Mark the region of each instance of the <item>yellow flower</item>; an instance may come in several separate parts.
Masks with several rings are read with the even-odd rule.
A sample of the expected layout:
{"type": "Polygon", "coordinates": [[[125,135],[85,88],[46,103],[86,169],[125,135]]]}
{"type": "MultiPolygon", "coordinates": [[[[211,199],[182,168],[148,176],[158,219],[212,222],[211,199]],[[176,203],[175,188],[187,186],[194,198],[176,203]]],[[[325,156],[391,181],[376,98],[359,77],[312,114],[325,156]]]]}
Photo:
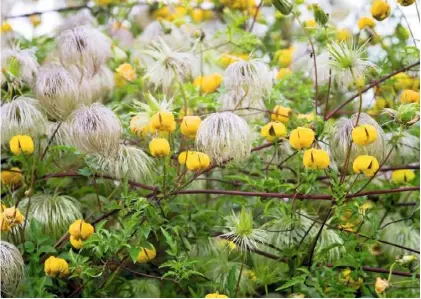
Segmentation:
{"type": "Polygon", "coordinates": [[[268,124],[264,125],[261,129],[261,136],[265,138],[267,139],[265,140],[271,141],[275,139],[276,138],[285,137],[287,133],[286,128],[284,124],[279,122],[269,122],[268,124]]]}
{"type": "Polygon", "coordinates": [[[156,130],[163,131],[174,131],[176,126],[173,113],[172,113],[168,111],[163,111],[157,113],[152,116],[151,120],[152,128],[156,130]]]}
{"type": "Polygon", "coordinates": [[[184,165],[186,162],[188,156],[194,154],[192,153],[196,153],[193,151],[184,151],[179,154],[178,159],[179,164],[184,165]]]}
{"type": "Polygon", "coordinates": [[[122,88],[126,86],[127,85],[127,81],[125,80],[121,74],[117,73],[115,73],[114,76],[114,80],[115,84],[118,88],[122,88]]]}
{"type": "Polygon", "coordinates": [[[35,15],[31,15],[29,18],[30,23],[35,27],[38,27],[36,26],[40,25],[41,21],[41,18],[37,15],[33,14],[35,15]]]}
{"type": "Polygon", "coordinates": [[[223,5],[233,9],[244,10],[248,10],[250,7],[255,6],[255,1],[253,0],[221,0],[220,3],[223,4],[223,5]]]}
{"type": "Polygon", "coordinates": [[[155,248],[150,249],[146,248],[141,248],[141,249],[138,254],[137,258],[137,262],[140,263],[146,263],[152,260],[156,257],[156,252],[155,248]]]}
{"type": "Polygon", "coordinates": [[[15,185],[21,182],[23,176],[20,169],[16,167],[14,167],[9,170],[5,170],[1,171],[1,180],[2,184],[7,185],[15,185]]]}
{"type": "Polygon", "coordinates": [[[210,160],[209,156],[204,153],[198,152],[191,152],[190,154],[186,155],[186,164],[187,168],[191,171],[197,171],[205,169],[210,166],[210,160]]]}
{"type": "Polygon", "coordinates": [[[357,127],[353,128],[352,132],[352,136],[353,142],[357,144],[358,145],[367,145],[372,143],[376,141],[377,139],[377,132],[375,127],[371,125],[367,124],[362,124],[364,125],[360,125],[357,127]]]}
{"type": "Polygon", "coordinates": [[[231,250],[235,250],[237,247],[235,243],[231,241],[225,239],[221,239],[219,238],[216,243],[217,245],[220,249],[224,249],[229,248],[231,250]]]}
{"type": "Polygon", "coordinates": [[[282,79],[283,78],[292,74],[292,71],[288,68],[280,68],[275,78],[278,80],[282,79]]]}
{"type": "Polygon", "coordinates": [[[287,49],[282,49],[275,52],[274,57],[275,60],[280,67],[284,68],[288,67],[291,63],[293,58],[294,50],[294,49],[295,48],[291,47],[287,49]]]}
{"type": "Polygon", "coordinates": [[[198,87],[205,93],[211,93],[217,90],[217,89],[220,85],[222,81],[222,77],[220,74],[216,73],[214,74],[202,76],[197,77],[194,81],[193,84],[198,87]]]}
{"type": "Polygon", "coordinates": [[[271,120],[273,121],[277,121],[285,123],[287,123],[292,112],[290,108],[283,107],[283,106],[278,105],[274,107],[274,108],[271,115],[271,120]]]}
{"type": "Polygon", "coordinates": [[[313,19],[307,19],[309,20],[305,20],[304,23],[305,28],[312,29],[318,28],[317,27],[317,22],[313,19]]]}
{"type": "Polygon", "coordinates": [[[229,297],[223,294],[219,294],[218,292],[214,293],[210,293],[205,296],[205,298],[227,298],[229,297]]]}
{"type": "Polygon", "coordinates": [[[181,131],[182,134],[191,138],[194,138],[200,125],[201,121],[200,117],[196,116],[185,116],[183,119],[180,127],[181,131]]]}
{"type": "Polygon", "coordinates": [[[5,216],[8,220],[10,226],[19,225],[17,224],[22,224],[25,218],[18,208],[17,210],[15,207],[11,207],[4,209],[4,212],[3,212],[5,216]]]}
{"type": "Polygon", "coordinates": [[[152,156],[157,157],[161,157],[168,156],[170,153],[170,145],[168,141],[166,139],[162,138],[154,138],[149,144],[149,148],[152,155],[152,156]]]}
{"type": "Polygon", "coordinates": [[[391,178],[393,183],[398,184],[406,183],[411,181],[415,178],[415,174],[414,171],[407,169],[402,169],[400,170],[396,170],[392,172],[392,174],[391,178]]]}
{"type": "Polygon", "coordinates": [[[338,29],[336,32],[336,39],[341,42],[345,42],[351,39],[352,38],[352,34],[349,29],[343,28],[345,29],[338,29]]]}
{"type": "Polygon", "coordinates": [[[78,219],[71,224],[68,231],[70,235],[74,237],[76,239],[87,240],[94,232],[94,227],[90,224],[86,222],[82,219],[78,219]]]}
{"type": "Polygon", "coordinates": [[[375,206],[373,202],[369,200],[365,201],[359,208],[359,213],[364,216],[365,215],[367,210],[373,208],[375,206]]]}
{"type": "Polygon", "coordinates": [[[70,236],[70,242],[73,248],[77,249],[81,249],[83,246],[83,241],[82,239],[78,239],[72,236],[70,236]]]}
{"type": "Polygon", "coordinates": [[[68,264],[65,260],[61,258],[57,258],[53,256],[51,256],[45,261],[44,266],[44,270],[47,276],[53,277],[57,277],[57,276],[62,278],[68,275],[69,273],[69,269],[68,264]]]}
{"type": "Polygon", "coordinates": [[[305,148],[307,148],[311,146],[315,138],[315,134],[314,131],[308,128],[300,127],[298,127],[291,132],[289,140],[291,146],[295,149],[299,150],[305,148]]]}
{"type": "Polygon", "coordinates": [[[391,9],[389,4],[386,1],[382,0],[375,0],[372,5],[371,10],[372,17],[379,21],[381,21],[387,18],[390,14],[391,9]]]}
{"type": "Polygon", "coordinates": [[[360,288],[363,283],[363,279],[360,277],[356,280],[351,277],[351,275],[352,271],[348,268],[346,268],[346,269],[342,271],[340,279],[344,284],[348,285],[352,288],[356,290],[360,288]]]}
{"type": "Polygon", "coordinates": [[[404,73],[398,73],[392,77],[394,81],[394,89],[398,91],[404,89],[408,89],[412,87],[412,79],[408,74],[404,73]]]}
{"type": "Polygon", "coordinates": [[[353,165],[353,169],[355,173],[359,173],[363,172],[365,176],[371,177],[374,175],[379,168],[379,164],[376,158],[372,156],[366,155],[360,155],[354,160],[353,165]]]}
{"type": "Polygon", "coordinates": [[[418,90],[419,92],[420,88],[420,79],[418,78],[413,78],[413,82],[411,87],[413,91],[414,90],[416,91],[418,90]]]}
{"type": "Polygon", "coordinates": [[[402,92],[400,99],[401,102],[406,104],[409,103],[420,103],[420,93],[409,89],[407,89],[402,92]]]}
{"type": "Polygon", "coordinates": [[[130,82],[136,79],[136,73],[134,69],[131,64],[127,63],[123,63],[125,64],[121,64],[115,71],[125,79],[130,82]]]}
{"type": "Polygon", "coordinates": [[[3,22],[1,26],[1,33],[5,33],[12,32],[13,30],[13,28],[10,23],[6,22],[3,22]]]}
{"type": "Polygon", "coordinates": [[[327,152],[323,150],[319,149],[315,149],[313,148],[305,151],[303,157],[303,163],[306,168],[313,169],[324,169],[328,167],[330,162],[329,156],[327,152]]]}
{"type": "Polygon", "coordinates": [[[375,25],[375,21],[372,18],[368,17],[361,17],[358,21],[358,26],[360,30],[367,28],[374,28],[376,24],[375,25]]]}
{"type": "Polygon", "coordinates": [[[247,54],[241,54],[237,55],[225,53],[221,55],[219,59],[219,64],[224,68],[228,67],[231,64],[236,62],[240,60],[248,60],[249,55],[247,54]]]}
{"type": "Polygon", "coordinates": [[[190,11],[190,16],[193,22],[194,23],[198,23],[202,22],[205,18],[205,11],[201,9],[197,8],[195,8],[190,11]]]}
{"type": "Polygon", "coordinates": [[[22,153],[27,154],[32,154],[34,151],[34,145],[33,141],[31,137],[27,135],[17,135],[13,137],[12,137],[9,142],[10,149],[13,154],[18,155],[22,153]]]}
{"type": "Polygon", "coordinates": [[[379,277],[376,277],[375,286],[375,290],[377,294],[380,294],[384,292],[389,286],[389,282],[386,280],[379,277]]]}
{"type": "Polygon", "coordinates": [[[251,270],[245,270],[244,273],[250,280],[254,281],[258,280],[257,279],[255,272],[251,270]]]}
{"type": "Polygon", "coordinates": [[[403,6],[407,6],[411,5],[416,1],[414,0],[397,0],[398,3],[403,6]]]}
{"type": "Polygon", "coordinates": [[[8,232],[11,228],[7,219],[5,215],[3,214],[5,213],[1,213],[0,215],[0,219],[1,231],[4,232],[8,232]]]}

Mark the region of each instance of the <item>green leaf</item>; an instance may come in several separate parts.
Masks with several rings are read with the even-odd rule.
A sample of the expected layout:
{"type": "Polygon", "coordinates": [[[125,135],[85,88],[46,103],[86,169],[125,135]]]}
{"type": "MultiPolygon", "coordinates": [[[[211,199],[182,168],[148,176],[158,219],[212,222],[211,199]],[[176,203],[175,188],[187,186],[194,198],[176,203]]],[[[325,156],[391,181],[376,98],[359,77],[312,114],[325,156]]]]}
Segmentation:
{"type": "Polygon", "coordinates": [[[284,284],[280,287],[275,290],[278,291],[288,288],[297,284],[302,283],[304,282],[307,276],[308,275],[303,275],[292,278],[290,281],[289,281],[284,284]]]}
{"type": "Polygon", "coordinates": [[[230,271],[227,281],[227,287],[228,291],[231,296],[234,296],[235,289],[234,291],[236,280],[236,266],[233,266],[230,271]]]}
{"type": "Polygon", "coordinates": [[[40,253],[55,253],[57,252],[55,248],[52,246],[48,245],[44,245],[42,246],[38,249],[39,254],[40,253]]]}

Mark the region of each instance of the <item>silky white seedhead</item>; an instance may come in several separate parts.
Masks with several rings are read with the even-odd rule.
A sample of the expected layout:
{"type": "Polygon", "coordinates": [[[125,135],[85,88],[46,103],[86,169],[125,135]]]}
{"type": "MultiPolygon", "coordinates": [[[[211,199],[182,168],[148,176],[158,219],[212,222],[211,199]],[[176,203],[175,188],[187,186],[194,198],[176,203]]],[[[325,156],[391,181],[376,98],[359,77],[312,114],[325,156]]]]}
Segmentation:
{"type": "Polygon", "coordinates": [[[149,48],[150,49],[143,52],[154,61],[146,66],[146,72],[145,76],[156,88],[161,87],[166,93],[177,81],[181,84],[183,81],[191,76],[194,57],[190,52],[180,52],[172,49],[166,44],[164,40],[160,38],[158,41],[153,43],[149,48]]]}
{"type": "Polygon", "coordinates": [[[348,43],[342,42],[343,43],[332,42],[326,46],[330,57],[329,65],[332,70],[333,78],[340,84],[346,86],[358,79],[365,76],[367,70],[371,67],[375,68],[376,66],[366,58],[363,56],[366,49],[367,43],[360,45],[353,41],[348,43]]]}
{"type": "Polygon", "coordinates": [[[39,65],[36,58],[34,49],[20,49],[20,45],[16,44],[9,48],[2,49],[1,64],[2,69],[7,70],[9,68],[16,69],[14,73],[16,76],[14,79],[26,84],[31,87],[33,86],[36,77],[38,73],[39,65]]]}
{"type": "MultiPolygon", "coordinates": [[[[81,212],[79,203],[75,198],[65,195],[36,194],[29,198],[25,198],[19,203],[18,208],[22,211],[26,211],[29,207],[28,222],[35,221],[39,222],[43,233],[54,238],[59,238],[67,231],[69,227],[75,220],[83,218],[81,212]]],[[[30,226],[28,223],[27,230],[30,226]]]]}
{"type": "Polygon", "coordinates": [[[271,90],[273,82],[273,77],[268,66],[263,62],[257,59],[251,59],[247,61],[240,59],[228,66],[223,75],[223,83],[227,90],[239,92],[245,92],[246,95],[254,99],[255,97],[260,98],[268,95],[271,90]]]}
{"type": "MultiPolygon", "coordinates": [[[[342,118],[336,121],[333,131],[330,137],[329,147],[335,161],[340,167],[345,161],[350,143],[352,140],[352,131],[355,125],[357,114],[353,114],[351,118],[342,118]]],[[[375,127],[377,132],[377,138],[375,142],[364,146],[359,146],[354,143],[352,145],[349,161],[353,162],[358,155],[370,155],[375,157],[379,162],[383,161],[385,154],[386,141],[384,132],[380,125],[372,118],[367,114],[361,113],[359,120],[359,125],[367,124],[375,127]]],[[[352,163],[348,164],[352,166],[352,163]]]]}
{"type": "Polygon", "coordinates": [[[324,228],[322,232],[315,248],[315,258],[321,257],[319,258],[325,259],[329,262],[333,262],[340,259],[344,255],[346,251],[344,246],[344,242],[343,240],[336,231],[332,229],[324,228]],[[333,245],[337,245],[335,246],[332,248],[333,245]]]}
{"type": "Polygon", "coordinates": [[[63,67],[59,64],[51,63],[40,68],[35,87],[36,98],[39,100],[41,105],[50,117],[57,120],[64,120],[79,106],[78,95],[78,87],[79,85],[75,77],[63,67]]]}
{"type": "Polygon", "coordinates": [[[14,98],[11,102],[3,104],[1,108],[1,132],[2,144],[7,143],[14,135],[29,135],[33,137],[37,137],[46,133],[47,124],[47,120],[41,109],[39,103],[34,99],[22,96],[14,98]]]}
{"type": "Polygon", "coordinates": [[[57,47],[57,53],[61,62],[65,67],[76,66],[84,72],[86,71],[89,75],[96,74],[99,70],[101,65],[105,63],[108,58],[112,56],[111,45],[111,40],[98,30],[89,26],[79,26],[65,30],[59,34],[56,41],[57,47]]]}
{"type": "Polygon", "coordinates": [[[112,157],[118,155],[120,137],[121,135],[122,129],[120,121],[114,112],[111,110],[98,103],[95,103],[88,107],[85,106],[78,109],[70,116],[70,128],[72,143],[83,152],[93,154],[99,154],[105,157],[112,157]]]}
{"type": "Polygon", "coordinates": [[[117,157],[104,157],[98,154],[90,156],[88,159],[88,163],[94,168],[99,170],[102,174],[114,177],[121,180],[127,179],[135,181],[147,181],[151,176],[153,161],[143,150],[135,147],[134,146],[120,145],[119,151],[117,157]]]}
{"type": "Polygon", "coordinates": [[[5,241],[0,241],[0,268],[1,290],[1,294],[10,297],[14,297],[17,287],[24,277],[24,262],[21,254],[18,248],[12,244],[5,241]]]}
{"type": "Polygon", "coordinates": [[[267,233],[263,230],[254,228],[253,217],[251,212],[247,210],[243,207],[240,213],[237,215],[233,213],[231,216],[226,218],[228,223],[225,228],[229,231],[221,235],[220,237],[231,241],[238,246],[240,251],[252,251],[258,248],[258,244],[267,241],[267,233]]]}
{"type": "Polygon", "coordinates": [[[113,90],[115,82],[114,77],[114,73],[106,65],[102,65],[97,73],[88,82],[91,88],[92,97],[94,101],[100,100],[105,97],[113,90]]]}
{"type": "Polygon", "coordinates": [[[250,154],[252,138],[250,128],[245,120],[231,112],[222,112],[212,114],[203,121],[200,126],[196,136],[196,144],[199,150],[205,152],[210,158],[213,163],[220,164],[231,160],[238,161],[245,160],[250,154]]]}
{"type": "Polygon", "coordinates": [[[96,20],[92,15],[88,9],[83,9],[74,14],[69,15],[58,28],[58,32],[61,32],[78,26],[91,25],[96,25],[96,20]]]}
{"type": "Polygon", "coordinates": [[[119,26],[117,29],[112,23],[109,30],[109,35],[111,36],[113,40],[117,42],[118,46],[124,49],[129,49],[133,44],[134,39],[133,35],[129,29],[123,26],[119,26]]]}

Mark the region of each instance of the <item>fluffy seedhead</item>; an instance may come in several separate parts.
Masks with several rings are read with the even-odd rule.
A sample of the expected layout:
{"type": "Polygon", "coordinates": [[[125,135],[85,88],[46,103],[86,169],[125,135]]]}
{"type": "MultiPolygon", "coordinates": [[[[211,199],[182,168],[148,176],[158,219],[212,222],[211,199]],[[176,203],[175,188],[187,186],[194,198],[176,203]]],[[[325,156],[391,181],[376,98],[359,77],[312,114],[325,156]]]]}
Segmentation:
{"type": "Polygon", "coordinates": [[[96,75],[93,76],[91,80],[90,79],[88,84],[89,84],[91,91],[93,101],[94,100],[100,100],[112,91],[114,87],[115,82],[114,78],[114,74],[106,65],[102,65],[96,75]]]}
{"type": "MultiPolygon", "coordinates": [[[[29,208],[28,222],[35,221],[39,223],[44,234],[52,237],[53,238],[60,238],[68,229],[70,224],[76,220],[82,218],[82,215],[80,211],[80,204],[75,198],[65,195],[35,194],[30,199],[28,198],[23,199],[19,204],[18,208],[23,211],[25,211],[29,208]]],[[[31,226],[30,225],[26,225],[27,229],[31,226]]]]}
{"type": "Polygon", "coordinates": [[[142,150],[133,146],[120,145],[119,151],[117,157],[104,157],[100,155],[93,155],[88,159],[88,163],[94,168],[99,170],[102,174],[111,176],[121,180],[127,179],[135,181],[147,181],[151,176],[151,172],[153,164],[153,160],[142,150]]]}
{"type": "MultiPolygon", "coordinates": [[[[342,118],[337,121],[333,129],[333,131],[330,137],[330,151],[338,166],[343,165],[347,155],[349,145],[352,140],[352,130],[356,122],[357,114],[353,114],[351,118],[342,118]]],[[[370,155],[375,157],[379,162],[383,161],[385,154],[386,143],[385,134],[383,130],[377,122],[367,114],[361,113],[359,120],[359,125],[367,124],[375,127],[377,132],[377,137],[376,141],[368,145],[363,146],[359,146],[354,143],[352,145],[349,161],[353,162],[358,155],[370,155]]]]}
{"type": "Polygon", "coordinates": [[[65,67],[76,66],[84,73],[86,72],[90,75],[96,74],[99,70],[101,65],[105,63],[108,58],[111,57],[111,43],[110,39],[98,30],[89,26],[78,26],[71,29],[68,29],[61,32],[57,38],[57,53],[61,62],[65,67]]]}
{"type": "Polygon", "coordinates": [[[251,143],[252,142],[250,129],[246,121],[240,117],[230,112],[221,112],[212,114],[203,121],[200,126],[196,136],[196,144],[199,150],[207,154],[213,163],[221,164],[231,160],[238,161],[245,160],[250,155],[251,143]]]}
{"type": "Polygon", "coordinates": [[[0,267],[1,289],[1,294],[9,297],[13,297],[19,284],[24,277],[24,262],[19,249],[12,244],[4,241],[0,241],[0,267]]]}
{"type": "Polygon", "coordinates": [[[36,58],[34,49],[20,49],[19,45],[17,44],[9,48],[2,49],[2,53],[1,62],[2,69],[7,70],[9,75],[14,77],[13,79],[32,87],[36,77],[38,73],[39,65],[36,58]]]}
{"type": "Polygon", "coordinates": [[[273,83],[273,77],[267,65],[263,62],[257,59],[243,60],[241,59],[236,62],[231,64],[225,71],[223,77],[223,83],[227,90],[230,90],[238,92],[242,92],[254,99],[256,97],[261,98],[269,94],[273,83]]]}
{"type": "Polygon", "coordinates": [[[70,128],[72,143],[83,152],[91,154],[99,154],[105,157],[114,157],[118,154],[120,138],[122,130],[121,124],[119,119],[113,111],[99,103],[95,103],[88,107],[85,106],[78,109],[70,116],[70,128]]]}
{"type": "Polygon", "coordinates": [[[367,43],[360,45],[353,41],[348,43],[341,43],[333,42],[327,45],[327,49],[330,57],[328,64],[332,70],[332,74],[335,80],[340,84],[347,86],[359,78],[364,77],[367,71],[371,67],[377,67],[364,56],[363,57],[367,43]]]}
{"type": "Polygon", "coordinates": [[[1,109],[1,132],[2,144],[7,143],[14,135],[28,135],[35,137],[45,134],[47,126],[47,120],[44,114],[41,112],[39,104],[35,99],[21,96],[14,99],[10,102],[3,105],[1,109]]]}
{"type": "Polygon", "coordinates": [[[165,93],[177,82],[182,83],[185,79],[190,77],[192,72],[192,67],[194,63],[194,58],[192,54],[188,52],[181,52],[171,49],[162,38],[152,44],[149,48],[149,50],[145,50],[143,53],[152,58],[153,62],[149,63],[146,67],[146,72],[145,77],[157,88],[162,87],[165,93]]]}
{"type": "Polygon", "coordinates": [[[37,99],[38,99],[44,109],[51,118],[58,120],[64,120],[79,106],[78,95],[78,83],[75,77],[63,67],[59,64],[51,63],[40,68],[36,83],[35,91],[37,99]]]}
{"type": "Polygon", "coordinates": [[[58,29],[58,33],[78,26],[90,25],[94,25],[96,24],[96,20],[92,15],[88,9],[83,9],[85,10],[81,10],[74,14],[69,15],[63,22],[58,29]]]}

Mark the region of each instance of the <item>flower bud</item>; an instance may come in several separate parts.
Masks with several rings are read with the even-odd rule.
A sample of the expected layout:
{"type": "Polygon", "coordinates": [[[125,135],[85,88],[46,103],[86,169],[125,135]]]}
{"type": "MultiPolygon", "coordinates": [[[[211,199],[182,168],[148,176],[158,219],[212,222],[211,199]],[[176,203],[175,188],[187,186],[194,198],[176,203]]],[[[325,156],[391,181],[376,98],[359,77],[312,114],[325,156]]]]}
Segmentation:
{"type": "Polygon", "coordinates": [[[383,21],[385,19],[390,15],[390,10],[391,12],[390,6],[386,1],[382,0],[375,0],[372,5],[371,10],[372,17],[379,21],[383,21]]]}
{"type": "Polygon", "coordinates": [[[358,26],[360,30],[368,28],[374,28],[376,24],[374,20],[372,18],[368,17],[361,17],[358,21],[358,26]]]}
{"type": "Polygon", "coordinates": [[[278,72],[275,77],[278,80],[284,79],[283,78],[291,75],[292,73],[292,71],[288,68],[280,68],[278,72]]]}
{"type": "Polygon", "coordinates": [[[169,155],[170,153],[170,145],[166,139],[162,138],[154,138],[149,144],[149,148],[152,155],[152,156],[157,157],[164,157],[169,155]]]}
{"type": "Polygon", "coordinates": [[[291,132],[289,140],[291,146],[295,149],[300,150],[304,148],[307,148],[311,146],[315,138],[315,134],[314,131],[308,128],[300,127],[298,127],[291,132]]]}
{"type": "Polygon", "coordinates": [[[358,145],[367,145],[372,143],[376,141],[377,139],[377,134],[376,129],[373,125],[364,124],[357,127],[355,127],[352,131],[352,136],[353,142],[357,144],[358,145]]]}
{"type": "Polygon", "coordinates": [[[186,162],[188,156],[193,154],[195,152],[191,151],[184,151],[179,154],[178,159],[179,164],[184,165],[186,162]]]}
{"type": "Polygon", "coordinates": [[[27,154],[32,154],[34,151],[34,145],[33,141],[31,137],[27,135],[17,135],[13,137],[12,137],[9,142],[10,149],[13,154],[18,155],[22,153],[27,154]]]}
{"type": "Polygon", "coordinates": [[[94,232],[94,227],[90,224],[81,219],[78,219],[71,224],[68,233],[76,239],[87,240],[94,232]]]}
{"type": "Polygon", "coordinates": [[[53,256],[51,256],[45,261],[44,266],[44,271],[48,277],[58,277],[62,278],[68,275],[69,273],[69,269],[68,264],[65,260],[61,258],[57,258],[53,256]]]}
{"type": "Polygon", "coordinates": [[[325,151],[320,149],[316,149],[312,148],[305,151],[303,157],[303,163],[305,167],[305,168],[312,169],[324,169],[328,167],[330,162],[329,158],[329,154],[325,151]]]}
{"type": "Polygon", "coordinates": [[[222,77],[221,75],[216,73],[217,74],[213,74],[204,76],[200,76],[195,79],[193,84],[198,87],[205,93],[211,93],[217,90],[217,89],[220,85],[222,81],[222,77]]]}
{"type": "Polygon", "coordinates": [[[199,152],[194,152],[186,156],[186,164],[187,168],[191,171],[197,171],[205,169],[210,166],[210,161],[209,156],[203,153],[199,152]]]}
{"type": "Polygon", "coordinates": [[[407,89],[403,91],[400,98],[400,101],[405,104],[412,103],[420,103],[420,93],[413,90],[407,89]]]}
{"type": "Polygon", "coordinates": [[[261,136],[265,138],[269,141],[273,141],[276,138],[285,137],[287,132],[284,124],[279,122],[270,122],[262,127],[261,130],[261,136]]]}
{"type": "Polygon", "coordinates": [[[284,15],[289,15],[291,12],[293,8],[293,7],[292,3],[288,0],[272,0],[272,4],[274,5],[276,9],[284,15]]]}
{"type": "Polygon", "coordinates": [[[368,177],[372,177],[376,173],[379,168],[379,164],[376,158],[372,156],[366,155],[361,155],[356,158],[353,163],[353,169],[355,173],[361,173],[361,172],[368,177]]]}
{"type": "Polygon", "coordinates": [[[403,6],[408,6],[413,4],[414,2],[415,4],[415,0],[397,0],[398,3],[403,6]]]}
{"type": "Polygon", "coordinates": [[[155,248],[150,249],[146,248],[141,248],[141,249],[138,254],[137,258],[137,262],[140,263],[146,263],[152,260],[156,257],[156,252],[155,248]]]}
{"type": "Polygon", "coordinates": [[[72,236],[70,236],[70,242],[73,248],[77,249],[81,249],[83,246],[83,241],[82,239],[78,239],[72,236]]]}
{"type": "Polygon", "coordinates": [[[400,24],[399,23],[395,29],[395,35],[397,36],[400,41],[405,41],[409,38],[410,34],[408,30],[400,24]]]}
{"type": "Polygon", "coordinates": [[[171,132],[175,130],[175,123],[174,116],[171,112],[167,111],[162,111],[153,115],[151,120],[152,128],[159,131],[171,131],[171,132]]]}
{"type": "Polygon", "coordinates": [[[329,19],[329,17],[318,4],[313,4],[312,7],[314,17],[316,21],[319,25],[324,26],[326,25],[329,19]]]}
{"type": "Polygon", "coordinates": [[[123,63],[125,64],[121,64],[115,71],[125,79],[130,82],[136,79],[137,76],[135,71],[131,64],[127,63],[123,63]]]}
{"type": "Polygon", "coordinates": [[[21,182],[23,176],[20,169],[16,167],[14,167],[9,170],[2,170],[1,173],[1,181],[3,185],[15,185],[21,182]]]}
{"type": "Polygon", "coordinates": [[[223,294],[219,294],[218,292],[214,293],[210,293],[205,296],[205,298],[229,298],[229,297],[223,294]]]}
{"type": "Polygon", "coordinates": [[[182,121],[180,128],[181,129],[181,133],[186,136],[191,138],[195,138],[197,131],[200,125],[201,121],[200,117],[196,116],[185,116],[182,121]]]}

